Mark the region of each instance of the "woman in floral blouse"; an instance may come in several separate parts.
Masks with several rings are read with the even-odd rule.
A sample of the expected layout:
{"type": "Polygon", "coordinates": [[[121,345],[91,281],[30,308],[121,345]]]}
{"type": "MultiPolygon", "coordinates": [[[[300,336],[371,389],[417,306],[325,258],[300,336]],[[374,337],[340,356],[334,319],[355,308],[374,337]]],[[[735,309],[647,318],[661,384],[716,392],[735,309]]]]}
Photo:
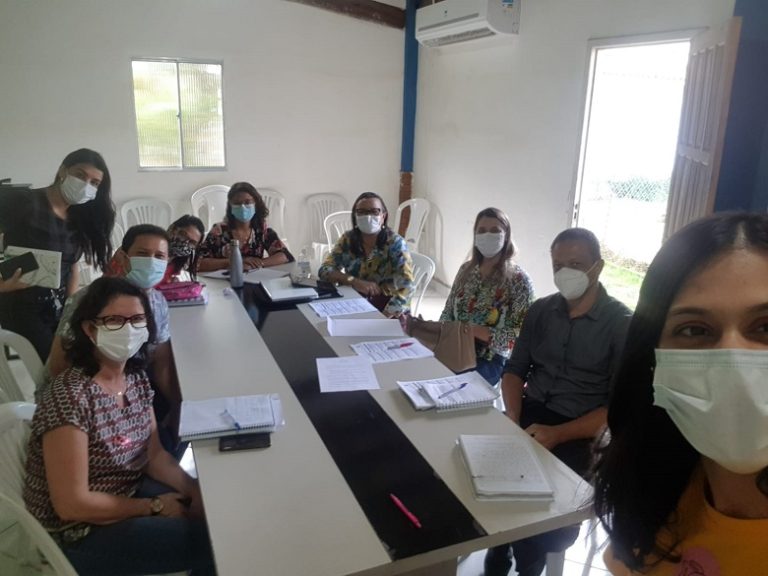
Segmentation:
{"type": "Polygon", "coordinates": [[[486,208],[477,215],[474,227],[474,243],[471,260],[461,266],[452,287],[440,320],[469,322],[472,326],[476,344],[477,370],[493,385],[497,384],[501,376],[505,362],[509,357],[529,306],[533,300],[532,282],[526,272],[511,260],[515,252],[509,220],[505,213],[495,208],[486,208]]]}
{"type": "Polygon", "coordinates": [[[375,193],[365,192],[356,199],[352,209],[352,229],[344,233],[325,260],[319,271],[320,279],[351,286],[362,295],[368,297],[375,306],[391,317],[399,316],[409,310],[414,278],[412,261],[405,240],[387,226],[388,214],[383,200],[375,193]]]}
{"type": "Polygon", "coordinates": [[[232,240],[239,240],[244,270],[248,270],[291,262],[295,260],[281,241],[275,231],[267,226],[268,208],[255,187],[247,182],[237,182],[229,189],[225,221],[214,226],[199,247],[199,262],[198,271],[203,272],[229,268],[229,246],[232,240]]]}

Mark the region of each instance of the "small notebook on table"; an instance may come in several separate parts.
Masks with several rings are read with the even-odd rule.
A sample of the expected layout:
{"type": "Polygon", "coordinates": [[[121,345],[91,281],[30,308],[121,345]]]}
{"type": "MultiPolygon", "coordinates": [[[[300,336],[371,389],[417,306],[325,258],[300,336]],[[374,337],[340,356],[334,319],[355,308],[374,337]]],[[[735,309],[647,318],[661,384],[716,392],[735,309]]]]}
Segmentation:
{"type": "Polygon", "coordinates": [[[439,412],[492,407],[499,394],[478,372],[474,371],[443,378],[417,381],[397,381],[398,385],[411,402],[416,410],[426,410],[434,408],[439,412]]]}
{"type": "Polygon", "coordinates": [[[215,398],[203,400],[182,402],[179,432],[179,438],[183,441],[187,441],[221,437],[254,432],[272,432],[282,420],[282,409],[278,394],[263,394],[257,395],[215,398]]]}
{"type": "Polygon", "coordinates": [[[509,435],[460,435],[458,441],[462,457],[468,469],[477,499],[503,499],[548,502],[554,499],[553,489],[538,457],[528,439],[509,435]]]}

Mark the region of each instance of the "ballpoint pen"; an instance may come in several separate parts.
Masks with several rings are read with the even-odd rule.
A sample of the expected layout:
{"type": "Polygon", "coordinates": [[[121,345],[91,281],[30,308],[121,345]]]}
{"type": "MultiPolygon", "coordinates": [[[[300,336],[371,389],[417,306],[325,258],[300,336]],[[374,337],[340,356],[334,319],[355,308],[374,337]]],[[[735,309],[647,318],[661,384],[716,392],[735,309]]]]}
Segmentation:
{"type": "Polygon", "coordinates": [[[409,510],[405,506],[399,498],[392,493],[390,493],[389,496],[392,501],[403,514],[418,528],[423,528],[418,518],[409,510]]]}
{"type": "Polygon", "coordinates": [[[438,399],[441,399],[458,391],[464,388],[469,384],[465,382],[443,393],[438,396],[438,399]]]}
{"type": "Polygon", "coordinates": [[[409,347],[409,346],[413,345],[413,342],[408,341],[410,342],[406,342],[399,344],[387,347],[387,350],[392,350],[409,347]]]}
{"type": "Polygon", "coordinates": [[[239,423],[235,418],[228,410],[229,409],[225,409],[221,414],[223,416],[227,418],[237,431],[241,430],[241,427],[239,423]]]}

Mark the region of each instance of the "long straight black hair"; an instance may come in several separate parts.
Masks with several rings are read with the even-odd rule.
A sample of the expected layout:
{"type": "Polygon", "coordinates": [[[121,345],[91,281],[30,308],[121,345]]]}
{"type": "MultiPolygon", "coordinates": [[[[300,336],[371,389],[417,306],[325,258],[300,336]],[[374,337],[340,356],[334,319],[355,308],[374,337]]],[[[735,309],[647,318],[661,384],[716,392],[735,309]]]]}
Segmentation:
{"type": "MultiPolygon", "coordinates": [[[[663,409],[653,405],[653,372],[655,365],[655,352],[672,302],[687,280],[726,251],[743,248],[768,252],[768,215],[740,213],[725,213],[696,221],[675,234],[664,244],[651,264],[641,288],[638,304],[630,324],[621,363],[616,374],[613,396],[608,409],[609,445],[599,452],[595,469],[595,509],[610,536],[615,557],[635,571],[648,564],[646,559],[674,561],[678,559],[674,551],[676,542],[665,548],[657,540],[658,531],[666,526],[701,456],[686,440],[663,409]]],[[[758,476],[758,487],[764,480],[764,471],[758,476]]]]}
{"type": "MultiPolygon", "coordinates": [[[[68,168],[78,164],[88,164],[100,170],[103,174],[95,199],[83,204],[69,206],[67,210],[67,218],[68,228],[75,234],[75,242],[85,257],[86,262],[104,271],[112,252],[111,236],[115,220],[115,208],[111,196],[111,177],[107,166],[103,158],[99,153],[89,149],[82,148],[68,154],[62,162],[61,166],[68,168]]],[[[53,185],[59,185],[62,181],[58,171],[53,185]]]]}

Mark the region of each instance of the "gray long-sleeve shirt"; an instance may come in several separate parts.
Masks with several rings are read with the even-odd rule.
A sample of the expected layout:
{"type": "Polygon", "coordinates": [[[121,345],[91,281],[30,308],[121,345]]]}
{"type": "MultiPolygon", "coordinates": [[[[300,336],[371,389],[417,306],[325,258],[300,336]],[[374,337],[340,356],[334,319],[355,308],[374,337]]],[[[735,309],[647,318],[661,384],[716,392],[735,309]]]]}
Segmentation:
{"type": "Polygon", "coordinates": [[[624,304],[609,296],[601,285],[597,301],[587,313],[576,318],[570,319],[566,300],[558,293],[537,300],[529,309],[505,371],[513,373],[527,383],[526,395],[551,410],[566,417],[574,419],[608,403],[612,377],[619,361],[631,313],[624,304]]]}

